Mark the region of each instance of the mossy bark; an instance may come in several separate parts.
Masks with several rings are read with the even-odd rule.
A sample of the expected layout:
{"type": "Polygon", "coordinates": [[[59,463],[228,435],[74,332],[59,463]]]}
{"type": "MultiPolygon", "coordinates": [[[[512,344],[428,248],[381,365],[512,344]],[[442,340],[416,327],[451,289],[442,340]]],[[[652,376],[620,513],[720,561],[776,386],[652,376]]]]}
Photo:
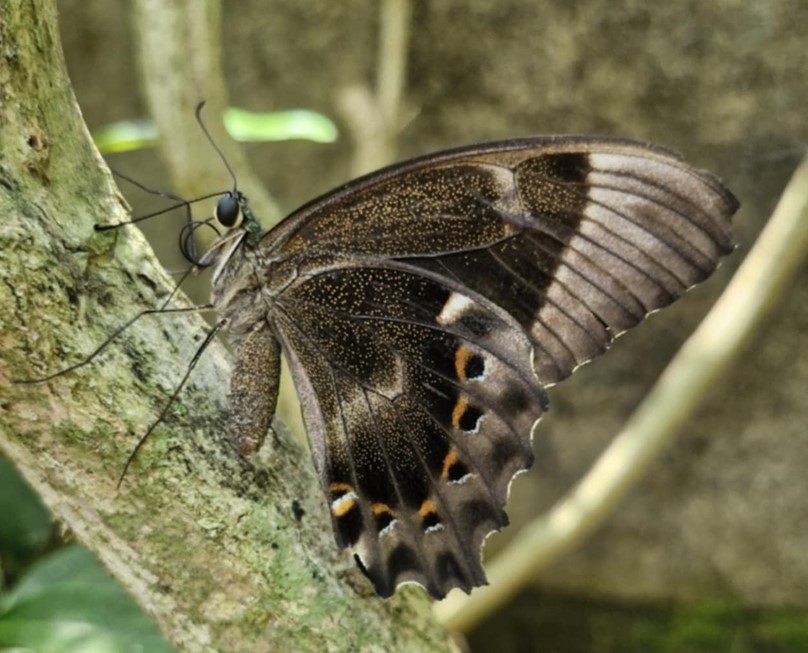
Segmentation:
{"type": "Polygon", "coordinates": [[[155,307],[174,287],[134,227],[97,234],[93,225],[126,220],[126,207],[90,139],[65,72],[53,2],[17,3],[1,0],[0,17],[0,270],[0,450],[23,474],[68,531],[91,550],[131,592],[177,647],[184,651],[440,650],[446,646],[444,634],[431,620],[421,590],[410,589],[385,602],[372,596],[347,555],[336,552],[324,504],[306,451],[280,427],[259,469],[239,459],[224,437],[229,370],[226,352],[216,344],[207,351],[176,407],[140,453],[119,491],[115,482],[134,443],[160,412],[201,340],[205,327],[201,316],[144,317],[88,366],[39,385],[19,385],[11,379],[38,377],[85,359],[120,324],[142,309],[155,307]]]}

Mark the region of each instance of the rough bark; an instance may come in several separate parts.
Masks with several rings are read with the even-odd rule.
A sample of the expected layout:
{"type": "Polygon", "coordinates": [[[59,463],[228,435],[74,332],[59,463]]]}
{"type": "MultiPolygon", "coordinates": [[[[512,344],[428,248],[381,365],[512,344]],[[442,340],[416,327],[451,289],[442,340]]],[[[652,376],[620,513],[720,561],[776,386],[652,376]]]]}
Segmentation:
{"type": "Polygon", "coordinates": [[[337,553],[307,453],[280,428],[261,470],[238,459],[223,437],[229,370],[226,353],[216,345],[206,352],[186,392],[137,458],[119,491],[115,483],[130,449],[162,407],[190,359],[205,327],[201,317],[147,317],[135,324],[91,365],[36,386],[12,384],[10,379],[40,376],[84,359],[116,327],[139,310],[156,306],[173,286],[134,227],[98,234],[92,226],[126,219],[125,206],[88,135],[65,72],[52,2],[0,2],[0,95],[3,104],[0,116],[0,319],[3,325],[0,340],[0,453],[14,463],[61,522],[121,580],[177,647],[184,651],[440,650],[445,644],[442,632],[428,619],[428,605],[417,588],[384,603],[371,596],[348,556],[337,553]]]}

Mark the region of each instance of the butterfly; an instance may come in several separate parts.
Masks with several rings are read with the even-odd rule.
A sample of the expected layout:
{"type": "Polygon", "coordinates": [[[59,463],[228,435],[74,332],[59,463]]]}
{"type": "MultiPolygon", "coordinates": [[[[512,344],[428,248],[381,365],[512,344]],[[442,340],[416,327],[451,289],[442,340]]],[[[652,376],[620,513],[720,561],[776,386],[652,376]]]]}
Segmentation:
{"type": "Polygon", "coordinates": [[[486,582],[480,551],[486,535],[508,524],[505,509],[511,478],[533,464],[532,431],[548,407],[547,388],[569,376],[577,367],[604,352],[614,338],[710,275],[732,247],[731,218],[740,204],[715,176],[688,166],[671,151],[620,139],[563,136],[530,138],[473,145],[416,158],[357,179],[303,206],[266,233],[260,227],[245,196],[236,189],[220,197],[215,214],[225,231],[198,263],[212,268],[212,303],[225,325],[235,356],[229,438],[245,457],[257,452],[266,436],[276,404],[281,351],[287,358],[300,401],[313,459],[327,501],[338,546],[351,548],[357,563],[380,596],[389,597],[401,583],[416,582],[438,599],[455,587],[467,591],[486,582]]]}

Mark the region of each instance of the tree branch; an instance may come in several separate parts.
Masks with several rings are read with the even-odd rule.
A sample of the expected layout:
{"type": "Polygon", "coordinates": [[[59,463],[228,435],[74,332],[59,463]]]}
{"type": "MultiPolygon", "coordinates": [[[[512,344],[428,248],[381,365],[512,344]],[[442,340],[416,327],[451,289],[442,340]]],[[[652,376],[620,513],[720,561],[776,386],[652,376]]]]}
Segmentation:
{"type": "Polygon", "coordinates": [[[237,457],[223,436],[229,368],[226,353],[215,344],[206,354],[168,421],[141,451],[120,491],[114,490],[117,477],[132,445],[159,412],[193,354],[205,325],[199,316],[147,317],[139,321],[91,366],[36,386],[12,384],[9,379],[41,376],[83,359],[117,326],[143,308],[155,307],[173,286],[134,227],[97,234],[92,226],[126,219],[125,205],[89,138],[66,75],[60,47],[53,3],[37,0],[21,4],[3,3],[0,39],[5,44],[0,66],[3,113],[0,123],[0,318],[2,322],[0,377],[0,452],[16,465],[60,521],[76,535],[134,595],[174,644],[184,651],[331,650],[440,650],[445,645],[443,632],[430,620],[427,602],[419,589],[404,591],[386,603],[375,598],[347,555],[336,552],[325,507],[307,453],[280,428],[262,469],[257,469],[237,457]]]}

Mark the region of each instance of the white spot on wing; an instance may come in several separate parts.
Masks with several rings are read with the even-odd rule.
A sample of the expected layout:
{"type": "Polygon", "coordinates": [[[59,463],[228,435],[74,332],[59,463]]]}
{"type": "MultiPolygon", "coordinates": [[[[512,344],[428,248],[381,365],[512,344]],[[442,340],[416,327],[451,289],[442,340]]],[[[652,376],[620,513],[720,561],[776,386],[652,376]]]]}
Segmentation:
{"type": "Polygon", "coordinates": [[[334,500],[331,504],[331,509],[335,514],[339,513],[339,510],[341,506],[347,503],[357,501],[359,496],[354,492],[347,492],[347,493],[334,500]]]}
{"type": "Polygon", "coordinates": [[[388,523],[379,533],[380,538],[391,532],[394,527],[397,523],[398,519],[394,519],[388,523]]]}
{"type": "Polygon", "coordinates": [[[467,308],[473,305],[472,300],[467,297],[456,292],[452,292],[443,307],[440,313],[435,320],[442,325],[447,325],[455,323],[463,314],[467,308]]]}

